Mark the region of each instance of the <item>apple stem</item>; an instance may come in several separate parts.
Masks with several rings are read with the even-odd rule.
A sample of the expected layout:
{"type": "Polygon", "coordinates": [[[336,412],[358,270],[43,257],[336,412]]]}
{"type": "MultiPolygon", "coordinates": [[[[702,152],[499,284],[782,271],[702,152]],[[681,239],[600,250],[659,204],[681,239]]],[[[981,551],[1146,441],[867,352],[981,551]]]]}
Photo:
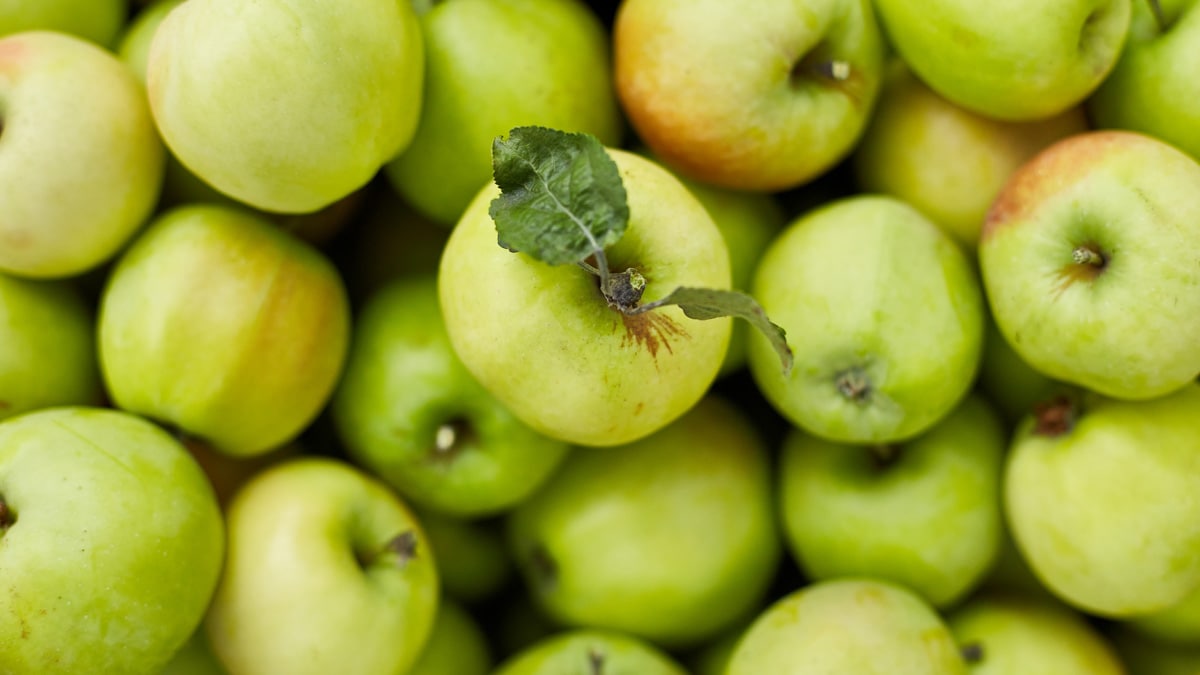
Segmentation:
{"type": "Polygon", "coordinates": [[[542,545],[536,545],[530,552],[530,564],[541,585],[546,586],[552,586],[556,581],[558,572],[556,563],[547,550],[542,545]]]}
{"type": "Polygon", "coordinates": [[[1104,255],[1089,244],[1085,244],[1075,248],[1072,254],[1072,259],[1076,264],[1087,265],[1094,267],[1102,267],[1107,263],[1104,255]]]}
{"type": "Polygon", "coordinates": [[[7,503],[0,499],[0,533],[6,530],[15,522],[7,503]]]}
{"type": "Polygon", "coordinates": [[[377,557],[388,556],[395,556],[399,562],[397,566],[402,567],[417,556],[417,537],[415,532],[411,530],[407,530],[391,538],[384,546],[377,557]]]}
{"type": "Polygon", "coordinates": [[[841,395],[851,401],[858,403],[864,402],[869,398],[871,391],[870,382],[865,373],[860,368],[853,368],[839,374],[834,382],[841,395]]]}
{"type": "Polygon", "coordinates": [[[844,82],[849,80],[851,73],[851,64],[847,61],[835,59],[818,63],[814,67],[817,73],[836,82],[844,82]]]}
{"type": "Polygon", "coordinates": [[[1168,28],[1168,24],[1160,2],[1157,0],[1147,0],[1152,12],[1161,31],[1165,32],[1168,28]]]}
{"type": "Polygon", "coordinates": [[[1079,414],[1078,404],[1067,395],[1060,395],[1049,400],[1038,403],[1033,410],[1035,418],[1034,435],[1056,437],[1070,432],[1074,426],[1079,414]]]}
{"type": "Polygon", "coordinates": [[[900,454],[901,450],[898,446],[891,444],[878,444],[870,447],[871,455],[874,461],[874,467],[878,470],[885,469],[896,461],[900,454]]]}
{"type": "Polygon", "coordinates": [[[973,642],[962,646],[960,651],[964,661],[969,664],[976,664],[982,662],[984,655],[983,645],[977,642],[973,642]]]}
{"type": "Polygon", "coordinates": [[[588,651],[588,656],[590,668],[590,675],[602,675],[604,669],[605,659],[604,655],[594,648],[593,648],[588,651]]]}

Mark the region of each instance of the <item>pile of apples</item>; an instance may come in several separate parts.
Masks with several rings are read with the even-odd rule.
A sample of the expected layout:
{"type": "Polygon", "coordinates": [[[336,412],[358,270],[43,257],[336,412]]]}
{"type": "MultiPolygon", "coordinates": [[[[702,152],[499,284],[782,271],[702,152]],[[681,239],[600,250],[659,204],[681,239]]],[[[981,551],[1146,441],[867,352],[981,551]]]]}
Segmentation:
{"type": "Polygon", "coordinates": [[[590,0],[10,0],[0,3],[0,675],[159,674],[294,675],[1200,675],[1200,0],[590,0]],[[784,329],[789,354],[748,322],[684,306],[647,306],[681,288],[745,291],[747,312],[784,329]],[[563,153],[548,131],[517,138],[530,127],[598,141],[603,162],[563,153]],[[599,243],[580,233],[607,218],[624,229],[599,243]],[[555,247],[570,238],[593,254],[570,265],[555,247]],[[509,232],[547,246],[518,252],[509,232]]]}

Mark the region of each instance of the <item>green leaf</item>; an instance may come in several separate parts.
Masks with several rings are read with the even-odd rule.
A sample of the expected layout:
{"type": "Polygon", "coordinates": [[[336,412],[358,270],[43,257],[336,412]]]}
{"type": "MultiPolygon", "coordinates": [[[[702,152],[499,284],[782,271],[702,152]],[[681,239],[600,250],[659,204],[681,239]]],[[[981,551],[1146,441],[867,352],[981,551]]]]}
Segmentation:
{"type": "Polygon", "coordinates": [[[617,167],[598,139],[588,134],[566,132],[540,127],[519,127],[510,131],[508,140],[498,137],[493,143],[493,176],[502,193],[490,205],[489,212],[496,225],[499,244],[512,251],[523,252],[549,264],[570,264],[582,262],[591,255],[602,254],[605,247],[615,242],[624,234],[629,217],[626,193],[617,167]]]}
{"type": "Polygon", "coordinates": [[[661,299],[640,306],[635,310],[639,313],[667,305],[677,305],[688,318],[706,320],[726,316],[740,318],[748,321],[767,337],[779,356],[785,376],[789,373],[793,364],[793,353],[786,340],[786,334],[783,328],[770,321],[763,309],[753,297],[740,291],[687,287],[679,287],[661,299]]]}

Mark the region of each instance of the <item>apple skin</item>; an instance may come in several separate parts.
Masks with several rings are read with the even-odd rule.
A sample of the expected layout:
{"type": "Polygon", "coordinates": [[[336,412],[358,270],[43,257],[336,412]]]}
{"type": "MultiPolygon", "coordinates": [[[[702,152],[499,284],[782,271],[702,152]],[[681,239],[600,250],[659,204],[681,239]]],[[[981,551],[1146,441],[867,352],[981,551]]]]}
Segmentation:
{"type": "Polygon", "coordinates": [[[491,670],[492,661],[486,637],[472,616],[458,604],[444,598],[438,604],[436,618],[429,638],[417,662],[404,675],[487,675],[491,670]]]}
{"type": "Polygon", "coordinates": [[[0,80],[3,84],[3,111],[0,115],[0,202],[5,216],[0,221],[0,272],[39,278],[60,278],[82,274],[112,257],[134,235],[155,207],[162,179],[164,151],[138,80],[114,55],[88,41],[62,33],[36,30],[0,38],[0,80]]]}
{"type": "Polygon", "coordinates": [[[419,656],[434,624],[439,595],[436,564],[420,525],[406,505],[384,485],[340,460],[313,457],[291,460],[260,473],[242,488],[227,511],[228,546],[225,567],[205,623],[211,646],[225,668],[236,675],[333,673],[386,674],[405,673],[419,656]],[[410,556],[384,550],[394,538],[406,534],[414,537],[415,548],[410,556]]]}
{"type": "Polygon", "coordinates": [[[1036,416],[1030,415],[1018,428],[1012,442],[1005,473],[1004,502],[1013,537],[1032,570],[1052,592],[1075,607],[1105,617],[1122,618],[1162,611],[1200,589],[1200,502],[1193,497],[1200,482],[1200,456],[1193,450],[1200,445],[1200,384],[1191,384],[1172,394],[1150,401],[1130,402],[1088,393],[1081,401],[1060,400],[1036,416]]]}
{"type": "Polygon", "coordinates": [[[301,213],[319,210],[365,185],[386,161],[402,150],[413,137],[420,109],[424,62],[423,43],[417,18],[410,3],[391,0],[365,0],[351,13],[338,4],[300,0],[270,0],[248,4],[239,0],[189,0],[172,11],[159,26],[151,45],[147,76],[150,106],[163,139],[182,164],[216,189],[264,211],[301,213]]]}
{"type": "Polygon", "coordinates": [[[1165,30],[1160,27],[1147,0],[1135,1],[1128,41],[1116,66],[1088,101],[1088,110],[1097,127],[1126,129],[1142,132],[1169,143],[1200,161],[1200,112],[1195,103],[1200,96],[1200,54],[1194,46],[1200,37],[1200,3],[1193,0],[1158,0],[1169,28],[1165,30]]]}
{"type": "Polygon", "coordinates": [[[128,7],[128,0],[0,0],[0,36],[36,30],[52,31],[71,34],[105,47],[111,46],[124,23],[128,7]]]}
{"type": "Polygon", "coordinates": [[[116,52],[120,59],[128,65],[144,86],[146,81],[151,46],[154,34],[161,23],[174,8],[181,4],[186,0],[155,0],[152,4],[140,9],[129,22],[118,40],[116,52]]]}
{"type": "Polygon", "coordinates": [[[386,166],[386,175],[409,204],[434,221],[452,227],[479,190],[492,179],[491,143],[514,127],[532,125],[595,135],[604,145],[619,145],[624,129],[613,90],[607,30],[582,0],[454,0],[436,3],[420,17],[425,42],[426,66],[420,123],[409,147],[386,166]]]}
{"type": "MultiPolygon", "coordinates": [[[[673,305],[628,318],[608,306],[591,274],[573,265],[553,266],[500,247],[488,207],[500,191],[493,183],[481,190],[449,237],[439,265],[438,288],[443,317],[454,350],[478,381],[527,425],[548,436],[579,445],[608,446],[631,442],[662,428],[697,403],[715,379],[727,349],[732,319],[691,320],[673,305]]],[[[729,254],[720,232],[704,208],[678,180],[654,162],[625,151],[610,149],[627,193],[631,217],[623,238],[605,250],[610,269],[617,271],[636,266],[647,280],[643,299],[649,303],[682,286],[728,289],[730,282],[729,254]]]]}
{"type": "Polygon", "coordinates": [[[64,282],[27,280],[0,274],[0,420],[35,409],[68,405],[99,405],[102,398],[102,389],[96,355],[95,324],[91,309],[76,290],[64,282]]]}
{"type": "Polygon", "coordinates": [[[725,675],[762,675],[766,673],[801,673],[808,675],[966,675],[967,670],[948,629],[935,611],[915,594],[902,587],[876,580],[849,577],[809,585],[778,600],[758,616],[737,645],[725,675]]]}
{"type": "Polygon", "coordinates": [[[1196,379],[1200,368],[1200,254],[1200,164],[1182,152],[1154,138],[1124,131],[1098,131],[1073,136],[1047,148],[1015,173],[990,209],[979,247],[982,278],[997,326],[1015,352],[1039,373],[1117,398],[1146,399],[1165,395],[1196,379]],[[1099,264],[1076,263],[1071,256],[1080,250],[1099,254],[1099,264]]]}
{"type": "Polygon", "coordinates": [[[239,210],[209,204],[178,208],[159,216],[119,259],[102,294],[99,317],[99,354],[104,379],[115,405],[170,424],[228,454],[242,456],[261,454],[289,442],[312,421],[332,394],[343,365],[349,339],[349,305],[338,272],[318,251],[270,224],[239,210]]]}
{"type": "Polygon", "coordinates": [[[566,443],[548,438],[522,423],[474,379],[455,354],[441,320],[435,276],[395,281],[371,297],[358,312],[346,366],[332,401],[333,417],[346,450],[357,463],[382,478],[412,502],[432,510],[467,517],[490,515],[504,511],[528,497],[552,472],[569,450],[566,443]],[[443,432],[450,432],[443,446],[443,432]]]}
{"type": "Polygon", "coordinates": [[[199,625],[218,580],[224,548],[224,527],[216,499],[202,471],[173,438],[152,423],[118,410],[63,406],[30,413],[0,422],[0,495],[16,521],[0,531],[0,564],[5,592],[0,595],[0,672],[15,675],[49,675],[91,672],[117,675],[157,672],[199,625]]]}
{"type": "Polygon", "coordinates": [[[980,398],[971,395],[938,424],[906,443],[882,448],[844,446],[794,430],[783,447],[779,490],[785,538],[808,578],[818,580],[848,576],[862,576],[888,580],[914,590],[937,608],[951,607],[974,589],[996,559],[1001,533],[1000,479],[1007,437],[998,417],[980,398]]]}
{"type": "Polygon", "coordinates": [[[758,265],[751,291],[773,321],[785,329],[796,360],[790,375],[785,376],[764,336],[751,335],[747,351],[751,374],[766,399],[787,419],[814,435],[831,440],[860,444],[883,443],[911,438],[934,424],[956,406],[972,385],[981,357],[985,308],[979,283],[966,256],[947,235],[912,207],[894,198],[877,195],[859,195],[832,201],[795,219],[770,245],[758,265]]]}
{"type": "Polygon", "coordinates": [[[757,191],[777,191],[800,185],[823,173],[851,151],[871,115],[882,73],[884,47],[869,0],[823,0],[799,4],[785,0],[761,3],[753,12],[723,0],[627,0],[620,5],[613,26],[615,81],[619,101],[639,137],[668,165],[691,178],[723,187],[757,191]],[[843,81],[821,74],[821,64],[836,60],[849,65],[849,75],[843,81]]]}
{"type": "Polygon", "coordinates": [[[896,58],[887,70],[882,91],[870,124],[853,154],[853,167],[860,190],[892,195],[912,205],[932,219],[973,255],[990,205],[1012,173],[1043,148],[1060,139],[1089,129],[1082,107],[1077,105],[1050,117],[1027,122],[1008,122],[990,118],[949,102],[920,81],[903,62],[896,58]]]}
{"type": "Polygon", "coordinates": [[[924,83],[950,101],[981,114],[1003,120],[1030,120],[1050,117],[1082,102],[1103,80],[1117,62],[1130,24],[1131,0],[1065,0],[1053,3],[1030,0],[985,4],[960,0],[875,0],[878,17],[895,50],[924,83]]]}
{"type": "Polygon", "coordinates": [[[740,411],[721,399],[709,396],[683,417],[652,436],[621,447],[576,449],[543,488],[513,510],[508,518],[511,549],[528,588],[547,613],[566,625],[608,628],[670,646],[695,645],[741,620],[761,601],[780,558],[781,546],[773,509],[769,461],[763,442],[740,411]]]}
{"type": "Polygon", "coordinates": [[[638,639],[616,632],[592,629],[563,632],[547,638],[506,660],[492,675],[594,675],[600,673],[650,675],[686,675],[686,671],[668,656],[655,647],[638,639]]]}

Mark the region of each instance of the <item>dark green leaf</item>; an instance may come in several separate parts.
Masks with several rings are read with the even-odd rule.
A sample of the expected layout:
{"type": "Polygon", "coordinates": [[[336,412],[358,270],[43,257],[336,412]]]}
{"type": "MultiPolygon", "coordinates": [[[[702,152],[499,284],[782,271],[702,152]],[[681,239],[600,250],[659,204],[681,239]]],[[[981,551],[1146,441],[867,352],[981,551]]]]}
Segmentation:
{"type": "Polygon", "coordinates": [[[787,342],[784,329],[770,321],[763,309],[753,297],[740,291],[684,287],[679,287],[661,299],[642,305],[637,311],[647,311],[666,305],[678,305],[687,317],[699,320],[705,320],[726,316],[747,320],[765,335],[780,357],[785,376],[793,366],[793,354],[787,342]]]}
{"type": "Polygon", "coordinates": [[[564,132],[541,127],[519,127],[510,131],[508,141],[497,137],[492,148],[494,179],[502,194],[491,203],[489,213],[495,222],[500,245],[510,250],[523,252],[549,264],[571,264],[580,262],[618,240],[624,233],[629,216],[626,194],[618,169],[597,138],[588,134],[564,132]]]}

